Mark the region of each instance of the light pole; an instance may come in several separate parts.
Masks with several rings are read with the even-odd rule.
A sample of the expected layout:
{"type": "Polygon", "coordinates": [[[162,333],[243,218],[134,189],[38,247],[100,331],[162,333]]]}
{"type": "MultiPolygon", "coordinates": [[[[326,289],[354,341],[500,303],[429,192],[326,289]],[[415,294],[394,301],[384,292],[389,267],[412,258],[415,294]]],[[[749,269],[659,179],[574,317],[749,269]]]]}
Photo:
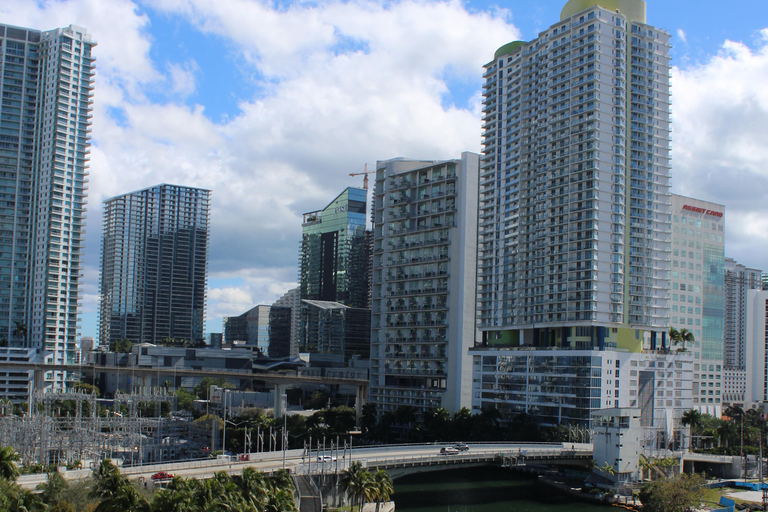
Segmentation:
{"type": "Polygon", "coordinates": [[[287,430],[287,394],[282,394],[281,399],[283,402],[283,418],[284,420],[282,441],[283,449],[282,465],[282,469],[285,469],[286,457],[286,453],[288,437],[287,430]]]}

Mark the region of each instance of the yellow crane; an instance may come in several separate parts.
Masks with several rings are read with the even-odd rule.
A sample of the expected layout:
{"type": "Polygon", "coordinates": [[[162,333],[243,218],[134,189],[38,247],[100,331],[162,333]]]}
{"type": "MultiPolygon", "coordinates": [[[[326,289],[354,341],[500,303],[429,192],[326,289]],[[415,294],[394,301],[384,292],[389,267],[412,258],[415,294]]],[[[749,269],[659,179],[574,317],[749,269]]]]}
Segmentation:
{"type": "Polygon", "coordinates": [[[353,177],[355,176],[364,175],[363,189],[368,190],[368,174],[372,174],[376,172],[377,171],[368,171],[367,168],[367,164],[366,162],[364,172],[354,173],[350,173],[349,175],[353,177]]]}

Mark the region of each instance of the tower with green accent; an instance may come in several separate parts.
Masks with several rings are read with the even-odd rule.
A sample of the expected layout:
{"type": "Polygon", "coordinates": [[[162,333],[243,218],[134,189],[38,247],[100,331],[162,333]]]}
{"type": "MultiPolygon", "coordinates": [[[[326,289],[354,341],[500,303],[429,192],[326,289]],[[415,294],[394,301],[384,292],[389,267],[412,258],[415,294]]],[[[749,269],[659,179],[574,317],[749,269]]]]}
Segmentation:
{"type": "Polygon", "coordinates": [[[670,190],[670,79],[669,34],[646,23],[646,3],[641,0],[570,0],[562,10],[561,19],[530,42],[516,41],[500,47],[485,68],[483,92],[483,152],[480,171],[477,297],[480,346],[537,349],[624,350],[635,352],[668,348],[668,302],[671,243],[670,190]]]}

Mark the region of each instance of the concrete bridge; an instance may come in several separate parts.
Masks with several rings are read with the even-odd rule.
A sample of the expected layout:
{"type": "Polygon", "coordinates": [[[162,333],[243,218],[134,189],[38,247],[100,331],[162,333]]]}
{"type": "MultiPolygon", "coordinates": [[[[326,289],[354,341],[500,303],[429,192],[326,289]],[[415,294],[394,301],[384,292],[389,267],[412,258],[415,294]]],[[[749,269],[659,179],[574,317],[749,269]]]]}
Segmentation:
{"type": "Polygon", "coordinates": [[[274,401],[275,417],[283,416],[283,405],[280,399],[287,386],[301,384],[356,386],[356,416],[359,422],[362,407],[367,399],[369,380],[327,377],[305,376],[294,373],[221,370],[178,368],[162,368],[135,366],[107,366],[64,364],[56,364],[41,362],[0,362],[0,371],[20,372],[33,371],[30,397],[35,389],[43,389],[45,373],[51,371],[65,371],[95,377],[104,374],[129,373],[133,376],[145,379],[162,376],[171,377],[203,377],[237,379],[263,383],[274,387],[274,401]]]}
{"type": "MultiPolygon", "coordinates": [[[[130,479],[138,479],[151,485],[153,474],[163,471],[185,478],[211,478],[216,472],[223,471],[233,474],[241,474],[244,467],[252,467],[260,472],[271,473],[284,468],[297,475],[327,476],[334,475],[348,468],[350,463],[358,461],[371,470],[384,469],[394,478],[414,473],[461,467],[469,467],[492,464],[523,466],[530,464],[586,464],[592,457],[592,444],[552,443],[501,443],[469,443],[469,450],[453,455],[444,455],[440,453],[442,446],[451,446],[451,443],[366,446],[346,450],[313,450],[309,452],[302,450],[275,451],[249,454],[248,461],[208,459],[127,467],[121,467],[121,472],[130,479]]],[[[47,479],[46,475],[26,475],[19,478],[19,484],[30,489],[47,479]]],[[[89,477],[90,469],[63,473],[66,478],[75,480],[89,477]]]]}

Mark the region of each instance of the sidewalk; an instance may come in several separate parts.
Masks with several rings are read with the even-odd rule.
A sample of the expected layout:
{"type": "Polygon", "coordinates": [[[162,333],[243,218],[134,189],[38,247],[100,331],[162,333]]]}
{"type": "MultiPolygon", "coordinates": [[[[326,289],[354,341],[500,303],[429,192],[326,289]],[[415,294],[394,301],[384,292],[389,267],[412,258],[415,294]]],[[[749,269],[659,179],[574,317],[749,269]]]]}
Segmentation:
{"type": "MultiPolygon", "coordinates": [[[[395,506],[394,502],[390,501],[391,502],[386,502],[381,504],[379,508],[379,512],[395,512],[395,506]]],[[[368,503],[364,505],[363,512],[376,512],[376,503],[368,503]]]]}

